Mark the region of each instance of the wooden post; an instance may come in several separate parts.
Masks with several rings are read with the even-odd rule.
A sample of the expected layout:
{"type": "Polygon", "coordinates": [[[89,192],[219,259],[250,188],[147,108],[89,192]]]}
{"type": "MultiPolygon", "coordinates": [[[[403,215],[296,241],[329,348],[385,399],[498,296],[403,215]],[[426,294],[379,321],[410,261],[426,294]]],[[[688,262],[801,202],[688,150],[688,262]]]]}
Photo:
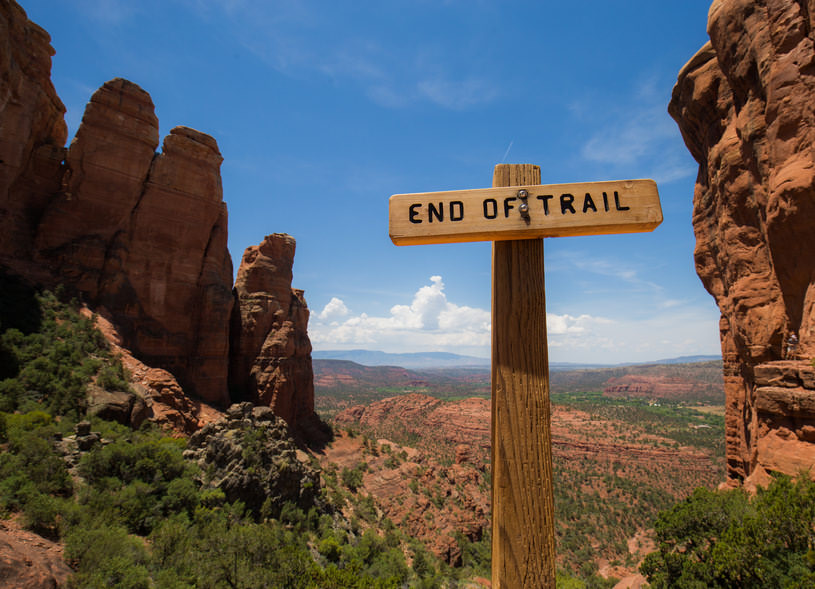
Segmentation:
{"type": "Polygon", "coordinates": [[[496,165],[492,188],[391,195],[389,202],[389,235],[396,245],[447,243],[488,240],[493,242],[492,281],[492,585],[494,589],[556,588],[550,408],[543,251],[543,237],[652,231],[663,221],[656,182],[645,179],[550,185],[541,185],[538,165],[496,165]]]}
{"type": "MultiPolygon", "coordinates": [[[[492,273],[492,588],[498,589],[555,588],[556,582],[548,358],[546,327],[543,238],[493,242],[492,273]]],[[[532,185],[540,184],[540,167],[533,165],[501,165],[494,168],[493,187],[532,185]]]]}

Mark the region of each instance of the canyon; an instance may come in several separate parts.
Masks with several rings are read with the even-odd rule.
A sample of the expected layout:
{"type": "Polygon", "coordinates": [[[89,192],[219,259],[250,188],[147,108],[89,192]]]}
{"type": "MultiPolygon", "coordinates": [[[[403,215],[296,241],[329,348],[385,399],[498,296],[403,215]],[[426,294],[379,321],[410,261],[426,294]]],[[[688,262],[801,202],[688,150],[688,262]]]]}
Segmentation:
{"type": "MultiPolygon", "coordinates": [[[[162,140],[150,93],[121,77],[106,82],[92,95],[70,147],[64,108],[50,79],[51,39],[15,2],[0,3],[0,268],[34,285],[63,290],[80,300],[130,374],[132,392],[116,394],[90,388],[89,411],[138,428],[148,419],[178,434],[190,434],[220,422],[233,401],[268,407],[302,440],[312,441],[326,434],[315,411],[315,378],[307,329],[309,314],[303,291],[291,287],[296,241],[285,233],[272,233],[244,252],[235,281],[227,244],[228,214],[220,177],[222,157],[215,138],[185,126],[175,126],[162,140]]],[[[700,279],[720,307],[725,403],[725,449],[728,484],[755,488],[775,473],[795,474],[815,466],[815,280],[815,242],[810,237],[815,211],[815,163],[812,97],[815,87],[815,2],[715,0],[709,14],[710,41],[681,69],[669,108],[699,169],[694,196],[695,263],[700,279]]],[[[359,493],[376,499],[376,508],[451,565],[461,561],[463,541],[481,541],[489,521],[489,401],[481,397],[444,401],[415,391],[429,384],[424,375],[398,368],[384,368],[393,386],[414,393],[380,398],[374,370],[346,364],[340,369],[319,364],[316,385],[333,391],[364,382],[365,403],[333,399],[337,439],[315,455],[326,472],[365,466],[359,493]]],[[[682,497],[699,484],[714,485],[722,479],[715,454],[694,441],[710,426],[704,422],[680,423],[673,438],[644,425],[630,426],[612,416],[639,406],[604,404],[595,399],[592,404],[554,405],[553,442],[564,512],[583,527],[606,504],[615,518],[682,497]]],[[[689,394],[720,395],[719,385],[645,373],[580,376],[601,379],[605,398],[681,400],[689,394]]],[[[632,570],[612,561],[640,556],[622,537],[612,536],[622,550],[591,539],[609,574],[632,570]]],[[[446,392],[451,399],[464,389],[487,394],[486,385],[473,373],[448,380],[446,392]]],[[[579,548],[568,526],[557,531],[564,551],[579,548]]],[[[568,377],[553,376],[553,390],[568,386],[568,377]]]]}
{"type": "MultiPolygon", "coordinates": [[[[552,434],[558,562],[562,568],[576,572],[587,559],[597,564],[605,577],[634,578],[639,560],[648,551],[632,539],[643,535],[656,511],[688,495],[696,486],[716,487],[723,475],[723,448],[721,418],[704,418],[693,410],[653,408],[640,400],[612,400],[600,393],[588,394],[557,394],[552,404],[552,434]]],[[[435,555],[451,564],[461,563],[463,546],[483,539],[489,532],[490,497],[489,468],[490,446],[490,400],[483,398],[448,400],[412,392],[342,409],[333,418],[336,439],[317,455],[325,472],[363,467],[359,495],[370,498],[379,510],[412,536],[421,540],[435,555]]]]}

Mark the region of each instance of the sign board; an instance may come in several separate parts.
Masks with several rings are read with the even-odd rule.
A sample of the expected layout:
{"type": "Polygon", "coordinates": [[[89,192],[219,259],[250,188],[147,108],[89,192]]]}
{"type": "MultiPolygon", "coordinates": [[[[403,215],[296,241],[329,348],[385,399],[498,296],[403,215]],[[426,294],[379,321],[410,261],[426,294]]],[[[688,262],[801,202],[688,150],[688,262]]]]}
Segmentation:
{"type": "Polygon", "coordinates": [[[389,233],[394,245],[404,245],[528,239],[546,237],[626,233],[653,231],[663,220],[656,183],[649,179],[564,184],[523,186],[393,195],[389,201],[389,233]]]}

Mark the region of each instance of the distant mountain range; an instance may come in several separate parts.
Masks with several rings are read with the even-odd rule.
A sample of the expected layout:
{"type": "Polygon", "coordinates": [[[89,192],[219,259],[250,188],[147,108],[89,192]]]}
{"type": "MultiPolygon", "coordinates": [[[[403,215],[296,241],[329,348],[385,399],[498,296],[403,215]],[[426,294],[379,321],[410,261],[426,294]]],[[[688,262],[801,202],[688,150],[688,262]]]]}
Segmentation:
{"type": "Polygon", "coordinates": [[[409,369],[447,368],[470,367],[490,367],[490,359],[443,352],[395,353],[388,353],[379,351],[361,350],[325,350],[325,351],[312,351],[312,359],[327,359],[351,361],[364,366],[396,366],[409,369]]]}
{"type": "MultiPolygon", "coordinates": [[[[468,367],[473,368],[490,368],[491,359],[444,352],[390,353],[379,351],[356,349],[358,350],[321,350],[312,352],[312,358],[317,359],[346,360],[365,366],[394,366],[410,369],[456,368],[468,367]]],[[[562,362],[550,362],[549,366],[551,371],[561,371],[600,368],[606,368],[614,366],[629,366],[643,364],[682,364],[720,360],[721,356],[707,355],[695,355],[647,362],[615,364],[590,364],[562,362]]]]}

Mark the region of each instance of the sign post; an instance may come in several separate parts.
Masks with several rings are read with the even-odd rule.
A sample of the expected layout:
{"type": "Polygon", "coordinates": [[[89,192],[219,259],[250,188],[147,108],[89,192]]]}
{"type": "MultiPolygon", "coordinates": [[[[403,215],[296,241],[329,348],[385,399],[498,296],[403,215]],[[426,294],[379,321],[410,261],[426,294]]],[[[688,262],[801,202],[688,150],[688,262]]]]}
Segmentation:
{"type": "Polygon", "coordinates": [[[494,589],[555,588],[555,549],[550,408],[543,249],[542,237],[651,231],[663,220],[656,185],[651,179],[541,186],[538,165],[496,165],[491,189],[395,195],[390,198],[390,237],[396,245],[443,243],[484,240],[492,240],[492,421],[491,425],[492,471],[492,585],[494,589]]]}

